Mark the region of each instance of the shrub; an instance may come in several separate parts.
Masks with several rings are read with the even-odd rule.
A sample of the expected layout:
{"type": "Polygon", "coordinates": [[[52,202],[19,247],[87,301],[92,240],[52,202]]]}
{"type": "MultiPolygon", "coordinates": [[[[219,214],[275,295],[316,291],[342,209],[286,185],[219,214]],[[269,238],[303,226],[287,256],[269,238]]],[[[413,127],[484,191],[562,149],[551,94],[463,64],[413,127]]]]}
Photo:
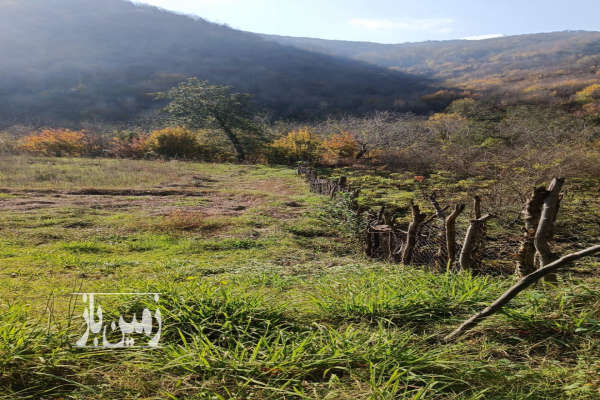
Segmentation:
{"type": "Polygon", "coordinates": [[[582,90],[576,93],[576,97],[578,101],[586,103],[600,100],[600,84],[595,84],[590,86],[589,86],[582,90]]]}
{"type": "Polygon", "coordinates": [[[449,140],[455,136],[461,136],[466,131],[469,121],[461,115],[456,113],[437,113],[430,117],[427,122],[427,126],[436,134],[437,138],[443,141],[449,140]]]}
{"type": "Polygon", "coordinates": [[[18,142],[16,138],[10,134],[5,132],[0,132],[0,154],[14,154],[18,152],[18,142]]]}
{"type": "Polygon", "coordinates": [[[271,151],[269,155],[269,161],[276,163],[294,163],[299,161],[314,162],[319,159],[321,152],[321,143],[318,137],[307,128],[303,128],[289,132],[286,136],[277,139],[271,146],[271,151]]]}
{"type": "Polygon", "coordinates": [[[197,157],[202,152],[198,141],[197,134],[193,131],[184,127],[168,127],[168,128],[157,130],[151,133],[146,142],[146,148],[164,157],[173,158],[182,158],[189,159],[197,157]]]}
{"type": "Polygon", "coordinates": [[[137,159],[146,157],[152,152],[148,147],[148,136],[144,135],[139,135],[131,134],[126,137],[114,137],[109,146],[110,147],[109,152],[113,157],[122,158],[130,158],[137,159]]]}
{"type": "Polygon", "coordinates": [[[38,155],[54,156],[58,157],[65,156],[79,156],[83,154],[86,147],[86,141],[85,132],[81,131],[73,131],[66,129],[46,129],[39,133],[27,136],[23,138],[20,145],[20,149],[27,152],[38,155]]]}

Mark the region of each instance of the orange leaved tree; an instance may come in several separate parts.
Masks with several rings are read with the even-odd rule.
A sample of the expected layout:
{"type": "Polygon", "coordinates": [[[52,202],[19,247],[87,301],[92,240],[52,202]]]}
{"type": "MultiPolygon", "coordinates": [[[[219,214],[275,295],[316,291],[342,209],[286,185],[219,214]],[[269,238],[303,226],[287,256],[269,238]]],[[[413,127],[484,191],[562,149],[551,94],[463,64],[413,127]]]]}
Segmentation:
{"type": "Polygon", "coordinates": [[[331,136],[323,143],[324,153],[322,159],[325,164],[342,166],[343,165],[351,165],[356,160],[357,156],[361,150],[361,146],[353,135],[349,132],[341,132],[331,136]]]}

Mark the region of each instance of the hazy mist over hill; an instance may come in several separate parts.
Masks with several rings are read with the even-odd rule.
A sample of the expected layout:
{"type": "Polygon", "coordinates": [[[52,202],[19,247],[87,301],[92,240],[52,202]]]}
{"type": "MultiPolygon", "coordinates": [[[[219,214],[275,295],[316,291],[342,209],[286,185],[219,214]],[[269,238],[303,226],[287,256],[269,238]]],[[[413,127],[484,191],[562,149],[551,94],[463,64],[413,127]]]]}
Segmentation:
{"type": "Polygon", "coordinates": [[[202,20],[120,0],[30,0],[16,1],[0,0],[0,51],[3,55],[0,64],[0,100],[2,104],[1,117],[9,122],[28,120],[32,122],[96,120],[126,121],[157,106],[150,93],[169,88],[187,77],[193,76],[218,84],[233,85],[236,90],[253,93],[260,107],[278,116],[303,118],[343,111],[363,112],[375,109],[409,109],[396,106],[428,90],[428,84],[425,80],[356,61],[310,52],[264,40],[257,35],[239,31],[202,20]]]}
{"type": "Polygon", "coordinates": [[[121,0],[0,0],[0,116],[3,125],[26,123],[39,124],[88,121],[130,122],[161,107],[151,94],[166,89],[191,76],[219,84],[232,85],[236,90],[252,93],[259,108],[278,118],[310,119],[338,113],[363,113],[375,110],[415,111],[420,113],[439,110],[452,101],[452,96],[431,102],[424,101],[422,96],[434,93],[443,86],[474,89],[487,88],[481,82],[493,76],[497,85],[504,84],[507,75],[514,81],[529,79],[528,73],[563,71],[561,76],[578,76],[586,82],[594,76],[600,63],[600,32],[571,32],[507,37],[480,41],[452,41],[388,45],[260,35],[236,30],[203,20],[121,0]]]}
{"type": "Polygon", "coordinates": [[[600,32],[568,31],[562,32],[533,34],[478,40],[433,41],[420,43],[386,44],[327,40],[266,35],[264,37],[282,44],[291,45],[307,50],[354,59],[385,67],[401,69],[421,74],[429,74],[444,78],[455,78],[469,73],[481,76],[493,73],[499,73],[508,68],[532,69],[566,66],[587,61],[595,65],[600,64],[600,32]],[[592,60],[581,60],[590,56],[597,56],[592,60]]]}

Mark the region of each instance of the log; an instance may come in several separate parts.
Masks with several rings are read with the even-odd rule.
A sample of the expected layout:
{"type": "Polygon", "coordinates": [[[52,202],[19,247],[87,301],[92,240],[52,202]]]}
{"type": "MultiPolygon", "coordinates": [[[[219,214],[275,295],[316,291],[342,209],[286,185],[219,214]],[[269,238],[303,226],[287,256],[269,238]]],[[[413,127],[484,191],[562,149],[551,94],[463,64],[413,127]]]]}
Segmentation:
{"type": "Polygon", "coordinates": [[[562,268],[569,266],[572,262],[584,257],[600,252],[600,245],[596,245],[581,251],[569,254],[558,259],[524,277],[508,290],[489,306],[482,311],[476,314],[464,322],[454,331],[444,338],[444,342],[449,342],[455,339],[474,327],[484,319],[498,311],[515,297],[522,291],[526,289],[535,283],[540,279],[562,268]]]}

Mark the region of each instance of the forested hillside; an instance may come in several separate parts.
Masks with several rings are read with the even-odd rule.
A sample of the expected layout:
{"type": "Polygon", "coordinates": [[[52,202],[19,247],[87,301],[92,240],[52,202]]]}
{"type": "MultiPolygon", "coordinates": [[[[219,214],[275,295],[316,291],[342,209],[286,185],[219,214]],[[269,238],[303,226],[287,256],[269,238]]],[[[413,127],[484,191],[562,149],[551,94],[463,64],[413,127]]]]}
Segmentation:
{"type": "Polygon", "coordinates": [[[169,88],[188,77],[194,76],[218,84],[232,85],[237,90],[253,94],[259,107],[278,117],[306,118],[343,111],[362,112],[377,109],[409,109],[408,103],[430,90],[424,79],[355,61],[311,52],[267,41],[257,35],[236,30],[202,20],[120,0],[0,0],[0,117],[4,126],[13,123],[61,123],[88,120],[128,121],[158,107],[151,94],[169,88]]]}

